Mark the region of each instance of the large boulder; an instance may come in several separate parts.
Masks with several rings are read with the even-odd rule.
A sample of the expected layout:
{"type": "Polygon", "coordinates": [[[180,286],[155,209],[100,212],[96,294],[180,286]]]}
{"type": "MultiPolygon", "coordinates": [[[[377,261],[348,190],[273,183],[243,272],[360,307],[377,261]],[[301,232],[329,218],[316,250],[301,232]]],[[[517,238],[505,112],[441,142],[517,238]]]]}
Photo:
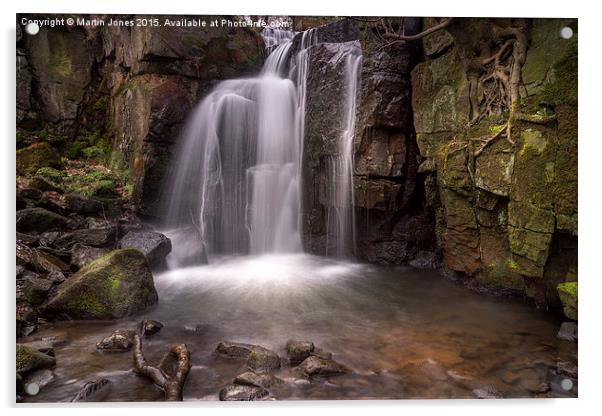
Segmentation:
{"type": "Polygon", "coordinates": [[[113,251],[87,265],[61,285],[59,292],[50,301],[45,310],[46,314],[57,318],[76,319],[115,319],[133,315],[141,312],[158,301],[158,296],[154,286],[153,277],[145,255],[134,248],[113,251]]]}
{"type": "Polygon", "coordinates": [[[16,165],[17,173],[21,175],[32,174],[38,171],[38,169],[46,167],[57,168],[61,167],[62,164],[61,159],[57,151],[47,143],[43,142],[39,143],[35,143],[25,148],[18,150],[16,156],[16,165]]]}
{"type": "Polygon", "coordinates": [[[130,231],[122,238],[118,244],[118,248],[134,248],[139,250],[145,254],[152,268],[165,268],[165,258],[171,251],[172,247],[170,239],[163,234],[157,232],[145,230],[141,230],[139,231],[130,231]]]}

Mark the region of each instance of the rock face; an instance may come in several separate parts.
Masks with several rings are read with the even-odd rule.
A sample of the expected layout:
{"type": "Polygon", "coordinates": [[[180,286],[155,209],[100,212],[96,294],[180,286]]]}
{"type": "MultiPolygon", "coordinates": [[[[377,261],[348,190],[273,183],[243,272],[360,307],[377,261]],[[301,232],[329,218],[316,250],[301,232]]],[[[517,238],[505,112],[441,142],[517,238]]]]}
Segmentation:
{"type": "MultiPolygon", "coordinates": [[[[469,139],[491,134],[501,121],[489,117],[468,128],[468,122],[475,115],[471,105],[470,86],[476,76],[466,68],[471,55],[477,48],[476,43],[490,35],[487,23],[480,19],[459,19],[456,26],[439,34],[437,38],[425,38],[422,42],[426,57],[412,71],[412,111],[421,164],[419,170],[423,177],[427,209],[435,212],[437,237],[443,252],[445,266],[466,279],[484,285],[526,294],[537,302],[559,309],[560,304],[556,286],[561,282],[577,280],[577,135],[576,120],[577,108],[575,75],[577,66],[576,39],[565,40],[551,34],[573,21],[557,19],[534,19],[530,22],[529,35],[531,39],[522,73],[527,95],[522,100],[522,112],[539,114],[553,113],[557,121],[548,125],[519,121],[513,126],[514,146],[502,139],[496,141],[474,158],[475,142],[469,139]]],[[[425,27],[434,24],[425,19],[425,27]]]]}
{"type": "Polygon", "coordinates": [[[90,263],[62,284],[56,296],[49,301],[45,314],[61,319],[114,319],[133,315],[142,311],[157,302],[158,298],[153,281],[153,277],[146,258],[140,251],[134,249],[114,250],[102,257],[90,263]]]}
{"type": "MultiPolygon", "coordinates": [[[[73,27],[56,28],[36,36],[21,36],[17,43],[17,125],[25,131],[49,130],[59,133],[68,133],[91,146],[108,142],[114,151],[114,163],[122,165],[131,172],[134,186],[133,195],[138,210],[148,215],[156,215],[159,188],[168,169],[174,146],[187,113],[211,88],[218,80],[244,76],[258,72],[264,60],[264,44],[259,34],[248,28],[126,27],[73,27]]],[[[82,16],[86,18],[102,18],[102,16],[82,16]]],[[[178,16],[168,16],[175,21],[178,16]]],[[[37,15],[41,20],[47,16],[37,15]]],[[[167,16],[156,16],[162,20],[167,16]]]]}
{"type": "MultiPolygon", "coordinates": [[[[418,165],[416,159],[418,151],[413,132],[411,101],[410,73],[417,60],[417,45],[399,45],[384,50],[373,36],[370,28],[347,19],[345,29],[340,26],[344,23],[330,24],[316,30],[320,43],[310,48],[310,64],[308,68],[305,137],[303,167],[304,245],[307,250],[319,254],[329,252],[327,233],[327,215],[332,203],[327,197],[331,179],[329,168],[339,157],[337,145],[346,126],[333,120],[345,120],[345,60],[339,58],[343,50],[361,45],[348,41],[361,39],[362,59],[354,141],[354,171],[353,188],[355,200],[356,257],[372,262],[398,264],[412,260],[420,250],[435,250],[434,219],[426,212],[415,216],[416,207],[422,204],[417,175],[418,165]],[[341,36],[325,36],[332,30],[340,30],[341,36]]],[[[406,19],[406,34],[419,30],[419,19],[406,19]]]]}
{"type": "Polygon", "coordinates": [[[578,320],[578,282],[566,282],[558,285],[557,289],[561,301],[563,306],[564,313],[568,319],[578,320]]]}

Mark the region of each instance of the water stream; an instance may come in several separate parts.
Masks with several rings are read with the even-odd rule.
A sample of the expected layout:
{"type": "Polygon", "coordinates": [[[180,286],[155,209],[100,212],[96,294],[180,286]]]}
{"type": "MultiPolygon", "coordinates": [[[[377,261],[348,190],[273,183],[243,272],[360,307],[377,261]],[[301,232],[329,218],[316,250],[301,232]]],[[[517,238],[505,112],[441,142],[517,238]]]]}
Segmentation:
{"type": "Polygon", "coordinates": [[[57,365],[55,379],[36,396],[26,397],[26,401],[69,401],[86,381],[105,377],[114,382],[104,401],[162,400],[162,393],[146,379],[133,374],[131,353],[101,353],[95,350],[95,343],[116,329],[135,328],[140,319],[148,318],[160,320],[166,325],[159,333],[144,341],[145,354],[150,362],[158,362],[172,342],[185,342],[191,351],[192,367],[184,392],[184,400],[216,400],[219,390],[245,370],[245,362],[222,358],[213,351],[219,341],[228,340],[260,344],[285,357],[285,342],[291,338],[313,341],[319,347],[333,353],[333,358],[351,368],[353,374],[309,382],[287,367],[274,373],[286,382],[270,391],[274,399],[462,398],[475,397],[475,391],[494,391],[505,397],[534,397],[545,382],[549,384],[555,397],[576,395],[576,386],[568,392],[559,387],[563,378],[552,374],[559,360],[575,360],[576,344],[558,339],[556,335],[560,321],[519,301],[483,296],[443,279],[435,272],[406,268],[357,264],[299,253],[298,254],[224,257],[215,260],[211,265],[174,270],[155,276],[160,304],[138,319],[108,322],[61,322],[50,324],[30,338],[56,337],[66,342],[56,348],[57,365]]]}

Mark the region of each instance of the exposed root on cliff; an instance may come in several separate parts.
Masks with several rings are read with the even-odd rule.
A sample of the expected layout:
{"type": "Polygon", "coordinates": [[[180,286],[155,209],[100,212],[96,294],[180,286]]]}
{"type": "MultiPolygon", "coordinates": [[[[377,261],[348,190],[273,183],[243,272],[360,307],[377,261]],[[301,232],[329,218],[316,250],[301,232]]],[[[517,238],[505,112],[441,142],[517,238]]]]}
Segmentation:
{"type": "Polygon", "coordinates": [[[143,354],[140,336],[137,333],[134,337],[133,359],[135,373],[148,378],[165,392],[165,401],[182,401],[182,393],[185,382],[190,369],[190,356],[186,344],[176,344],[171,346],[169,351],[164,355],[160,363],[157,367],[146,364],[146,360],[143,354]],[[177,360],[176,365],[171,374],[169,374],[168,368],[168,361],[173,358],[177,360]]]}

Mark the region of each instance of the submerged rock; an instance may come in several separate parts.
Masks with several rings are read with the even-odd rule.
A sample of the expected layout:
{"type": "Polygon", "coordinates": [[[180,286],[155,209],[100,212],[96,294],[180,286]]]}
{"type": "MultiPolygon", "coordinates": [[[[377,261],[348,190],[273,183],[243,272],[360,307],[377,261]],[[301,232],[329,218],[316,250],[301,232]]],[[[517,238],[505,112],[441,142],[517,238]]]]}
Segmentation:
{"type": "Polygon", "coordinates": [[[301,341],[289,340],[286,345],[287,356],[291,365],[294,366],[298,365],[311,355],[315,348],[313,342],[307,341],[301,341]]]}
{"type": "Polygon", "coordinates": [[[16,371],[21,374],[25,374],[35,370],[53,368],[56,364],[55,358],[41,352],[36,349],[23,344],[16,344],[16,371]]]}
{"type": "Polygon", "coordinates": [[[225,341],[221,341],[216,348],[216,352],[231,358],[247,358],[247,366],[252,370],[259,373],[268,372],[275,369],[280,368],[280,358],[276,353],[266,348],[257,345],[225,341]]]}
{"type": "Polygon", "coordinates": [[[116,330],[110,335],[106,337],[96,344],[96,349],[105,352],[122,352],[129,351],[133,345],[133,341],[135,332],[130,330],[116,330]]]}
{"type": "Polygon", "coordinates": [[[251,352],[248,357],[247,362],[247,366],[255,372],[260,373],[265,373],[280,368],[280,364],[281,365],[279,356],[274,352],[265,348],[261,347],[255,347],[251,352]]]}
{"type": "Polygon", "coordinates": [[[121,318],[139,313],[157,302],[158,296],[154,286],[153,277],[146,258],[140,251],[132,249],[115,250],[87,265],[61,285],[59,291],[46,307],[45,314],[64,319],[112,319],[121,318]]]}
{"type": "Polygon", "coordinates": [[[219,397],[220,401],[249,401],[258,400],[264,398],[270,394],[266,389],[259,387],[244,385],[235,384],[231,384],[223,388],[219,393],[219,397]]]}
{"type": "Polygon", "coordinates": [[[578,337],[578,330],[577,323],[573,322],[562,322],[561,326],[557,335],[558,338],[569,341],[577,341],[578,337]]]}
{"type": "Polygon", "coordinates": [[[110,379],[103,378],[93,381],[87,382],[74,397],[70,402],[84,402],[101,401],[108,393],[110,389],[111,385],[110,379]]]}
{"type": "Polygon", "coordinates": [[[149,336],[153,335],[157,333],[162,329],[164,325],[160,322],[155,320],[145,320],[141,322],[141,328],[142,332],[145,336],[149,336]]]}
{"type": "Polygon", "coordinates": [[[258,346],[250,344],[243,343],[239,343],[226,341],[221,341],[216,348],[216,352],[231,358],[248,358],[253,349],[258,346]]]}
{"type": "Polygon", "coordinates": [[[563,361],[559,361],[557,364],[557,370],[558,374],[564,375],[568,376],[572,378],[577,378],[578,374],[578,369],[577,365],[571,362],[563,361]]]}
{"type": "Polygon", "coordinates": [[[170,239],[160,233],[152,231],[141,230],[139,231],[130,231],[124,236],[118,244],[118,248],[134,248],[140,250],[147,258],[152,268],[165,268],[165,258],[171,251],[172,247],[170,239]]]}
{"type": "Polygon", "coordinates": [[[310,356],[299,365],[299,369],[308,377],[328,377],[342,375],[348,373],[349,371],[345,366],[331,359],[326,359],[315,356],[310,356]]]}
{"type": "Polygon", "coordinates": [[[264,388],[266,389],[276,384],[282,383],[282,380],[270,374],[257,374],[251,371],[248,371],[235,377],[233,381],[234,384],[244,385],[264,388]]]}
{"type": "Polygon", "coordinates": [[[490,399],[503,398],[503,396],[495,387],[491,386],[486,386],[486,387],[474,389],[472,392],[476,398],[481,399],[490,399]]]}

